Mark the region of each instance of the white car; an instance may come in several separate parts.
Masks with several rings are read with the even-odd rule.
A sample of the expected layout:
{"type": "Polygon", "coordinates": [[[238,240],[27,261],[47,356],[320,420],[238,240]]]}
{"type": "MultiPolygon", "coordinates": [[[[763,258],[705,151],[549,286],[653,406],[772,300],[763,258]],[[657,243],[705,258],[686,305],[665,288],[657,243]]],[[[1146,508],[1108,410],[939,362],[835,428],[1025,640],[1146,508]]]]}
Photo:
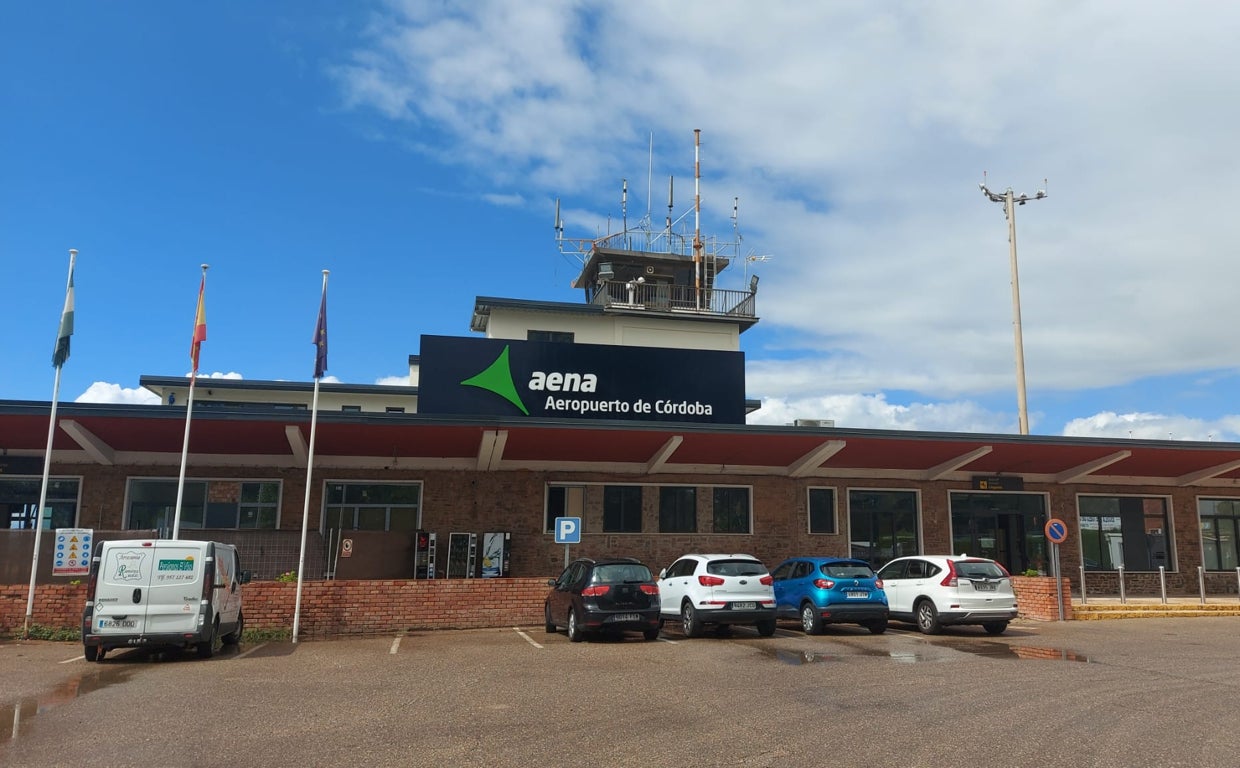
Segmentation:
{"type": "Polygon", "coordinates": [[[685,636],[699,637],[707,624],[715,625],[718,634],[726,635],[733,624],[754,625],[761,636],[772,636],[776,627],[776,609],[773,580],[765,565],[754,556],[745,554],[686,554],[662,571],[658,582],[662,620],[680,620],[685,636]]]}
{"type": "Polygon", "coordinates": [[[925,634],[936,634],[946,625],[979,624],[991,635],[1003,634],[1011,620],[1017,617],[1017,605],[1008,572],[996,561],[962,554],[957,556],[920,555],[897,558],[884,565],[878,572],[886,591],[891,619],[912,622],[925,634]]]}

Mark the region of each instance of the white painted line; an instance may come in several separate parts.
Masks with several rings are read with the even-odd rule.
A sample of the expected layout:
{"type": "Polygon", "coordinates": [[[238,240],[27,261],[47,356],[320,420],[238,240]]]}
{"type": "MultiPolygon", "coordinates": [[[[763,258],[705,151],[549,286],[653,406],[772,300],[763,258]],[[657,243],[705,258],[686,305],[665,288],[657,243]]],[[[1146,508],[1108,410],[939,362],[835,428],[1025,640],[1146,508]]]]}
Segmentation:
{"type": "Polygon", "coordinates": [[[673,644],[677,644],[681,641],[677,641],[666,638],[659,636],[658,641],[673,644]]]}
{"type": "Polygon", "coordinates": [[[513,627],[514,630],[529,643],[536,648],[542,649],[544,647],[532,639],[528,634],[523,631],[518,627],[513,627]]]}
{"type": "Polygon", "coordinates": [[[238,654],[237,657],[239,659],[244,658],[249,655],[264,647],[268,643],[262,643],[258,645],[248,649],[245,651],[238,654]]]}
{"type": "Polygon", "coordinates": [[[63,660],[64,661],[58,662],[61,664],[70,663],[81,660],[84,660],[85,656],[84,655],[80,655],[75,657],[63,660]]]}
{"type": "Polygon", "coordinates": [[[401,633],[395,637],[390,648],[389,653],[393,655],[397,653],[400,645],[401,640],[405,633],[401,633]]]}

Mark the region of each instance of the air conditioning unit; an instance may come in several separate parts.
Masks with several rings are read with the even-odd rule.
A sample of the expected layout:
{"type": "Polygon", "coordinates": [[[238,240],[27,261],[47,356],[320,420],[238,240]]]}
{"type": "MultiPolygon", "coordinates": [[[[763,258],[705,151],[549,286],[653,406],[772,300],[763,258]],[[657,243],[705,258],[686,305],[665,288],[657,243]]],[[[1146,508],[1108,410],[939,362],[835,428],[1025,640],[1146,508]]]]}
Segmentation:
{"type": "Polygon", "coordinates": [[[830,428],[834,427],[834,420],[808,419],[796,419],[793,426],[802,427],[825,428],[830,428]]]}

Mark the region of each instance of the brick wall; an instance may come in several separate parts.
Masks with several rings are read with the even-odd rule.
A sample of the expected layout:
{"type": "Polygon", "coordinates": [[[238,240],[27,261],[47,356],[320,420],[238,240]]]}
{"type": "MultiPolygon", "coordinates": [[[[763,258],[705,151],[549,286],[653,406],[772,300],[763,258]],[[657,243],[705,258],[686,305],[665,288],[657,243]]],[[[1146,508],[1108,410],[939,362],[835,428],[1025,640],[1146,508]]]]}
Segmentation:
{"type": "MultiPolygon", "coordinates": [[[[320,637],[392,633],[407,630],[457,629],[511,626],[537,626],[543,621],[543,600],[549,590],[545,578],[506,579],[400,580],[372,581],[304,581],[298,630],[302,637],[320,637]]],[[[291,629],[296,608],[296,583],[265,581],[243,585],[244,611],[247,629],[291,629]]],[[[78,630],[86,598],[86,585],[38,585],[35,596],[33,623],[44,626],[78,630]]],[[[0,585],[0,636],[20,632],[24,624],[29,586],[0,585]]]]}
{"type": "MultiPolygon", "coordinates": [[[[1058,598],[1054,577],[1034,577],[1012,576],[1011,581],[1017,600],[1019,618],[1047,621],[1055,621],[1059,620],[1058,598]]],[[[1074,619],[1071,595],[1071,584],[1069,578],[1061,578],[1064,604],[1064,620],[1074,619]]]]}

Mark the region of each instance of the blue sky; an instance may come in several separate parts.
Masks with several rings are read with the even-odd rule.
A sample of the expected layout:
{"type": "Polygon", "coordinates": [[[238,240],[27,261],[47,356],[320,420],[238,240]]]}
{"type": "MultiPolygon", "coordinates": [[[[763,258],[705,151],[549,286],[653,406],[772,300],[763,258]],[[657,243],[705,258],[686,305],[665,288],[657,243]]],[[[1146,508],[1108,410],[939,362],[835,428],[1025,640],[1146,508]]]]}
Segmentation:
{"type": "Polygon", "coordinates": [[[421,334],[466,335],[475,296],[581,301],[569,285],[580,263],[557,249],[551,222],[560,197],[567,237],[592,237],[618,225],[621,179],[628,179],[628,220],[665,217],[667,177],[676,176],[677,217],[691,208],[695,127],[701,134],[703,232],[730,239],[736,198],[742,255],[769,257],[733,266],[730,285],[759,274],[758,326],[743,335],[749,394],[766,404],[750,421],[783,425],[798,417],[834,419],[838,426],[1013,433],[1018,424],[1007,223],[977,185],[1050,196],[1017,209],[1021,313],[1030,422],[1033,433],[1209,440],[1240,439],[1237,259],[1240,156],[1231,150],[1239,103],[1240,62],[1232,53],[1240,5],[1204,2],[1185,14],[1164,3],[1040,2],[1024,4],[727,2],[538,2],[7,3],[0,12],[0,150],[0,294],[10,327],[0,338],[0,399],[50,401],[53,351],[71,248],[77,248],[76,329],[61,385],[62,401],[145,402],[140,375],[186,375],[200,265],[210,264],[201,373],[261,380],[311,380],[322,269],[329,269],[330,376],[348,384],[403,383],[421,334]]]}

